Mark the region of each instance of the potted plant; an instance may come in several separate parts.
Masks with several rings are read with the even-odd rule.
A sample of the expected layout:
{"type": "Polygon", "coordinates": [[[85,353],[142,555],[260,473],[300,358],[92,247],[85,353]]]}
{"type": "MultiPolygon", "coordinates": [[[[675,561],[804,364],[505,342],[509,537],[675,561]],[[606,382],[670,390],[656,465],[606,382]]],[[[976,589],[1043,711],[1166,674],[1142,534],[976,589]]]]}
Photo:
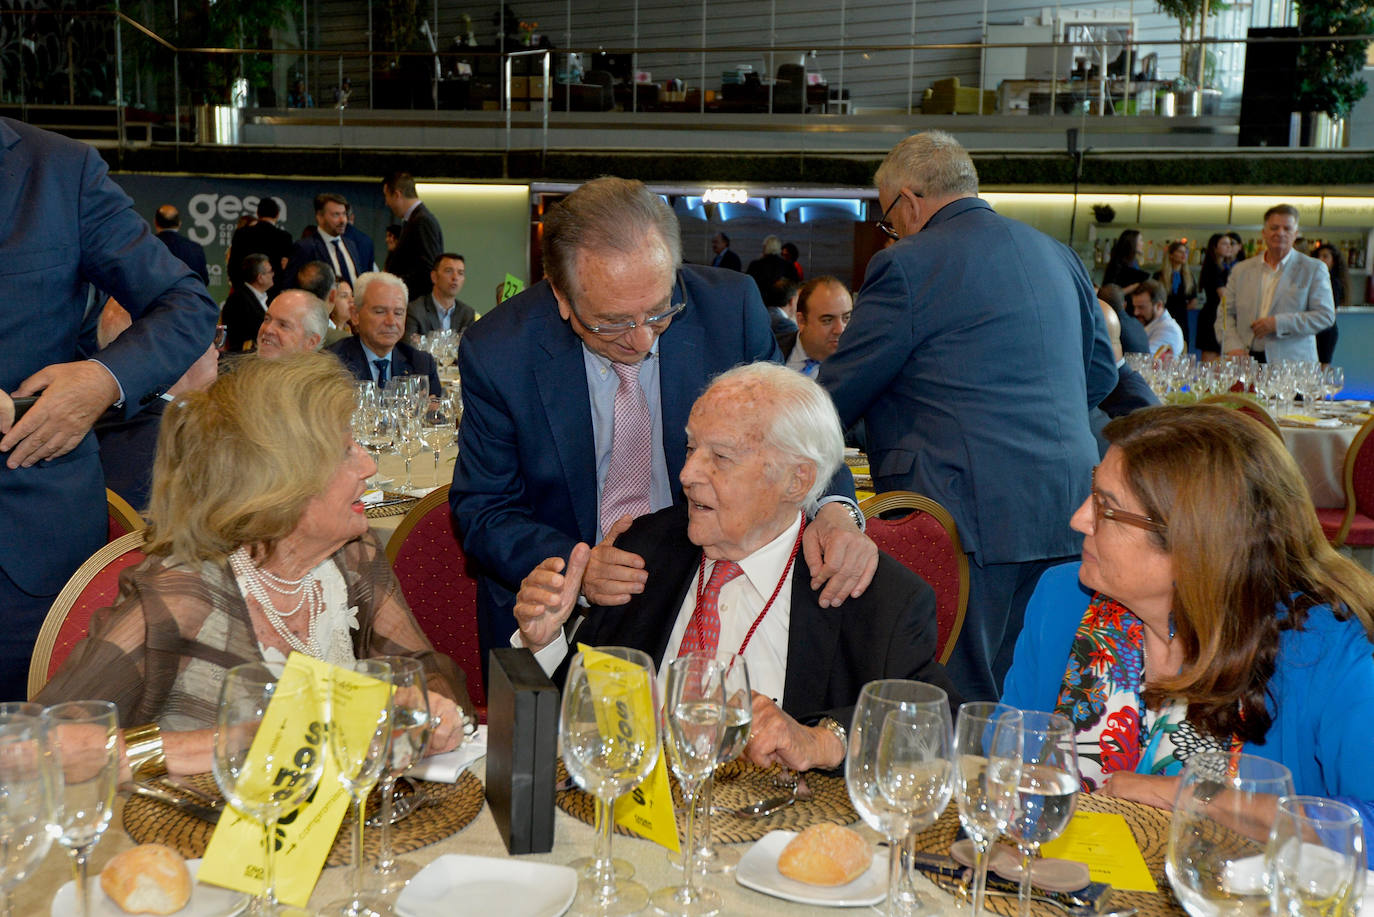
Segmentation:
{"type": "MultiPolygon", "coordinates": [[[[1337,120],[1347,117],[1355,103],[1365,96],[1368,88],[1361,77],[1370,41],[1311,42],[1299,46],[1297,62],[1298,81],[1296,96],[1298,110],[1304,112],[1303,125],[1304,144],[1310,141],[1319,114],[1337,120]]],[[[1303,36],[1328,37],[1365,35],[1374,33],[1374,6],[1308,0],[1299,4],[1299,31],[1303,36]]]]}
{"type": "Polygon", "coordinates": [[[1113,207],[1109,204],[1095,204],[1091,207],[1095,220],[1100,224],[1109,224],[1114,220],[1116,213],[1113,207]]]}
{"type": "MultiPolygon", "coordinates": [[[[1181,48],[1180,74],[1175,84],[1185,88],[1179,91],[1197,96],[1197,91],[1209,87],[1215,75],[1215,59],[1206,49],[1207,19],[1228,9],[1231,5],[1227,0],[1156,0],[1158,9],[1179,22],[1181,48]]],[[[1183,111],[1201,114],[1201,98],[1190,99],[1194,104],[1183,106],[1183,111]]]]}

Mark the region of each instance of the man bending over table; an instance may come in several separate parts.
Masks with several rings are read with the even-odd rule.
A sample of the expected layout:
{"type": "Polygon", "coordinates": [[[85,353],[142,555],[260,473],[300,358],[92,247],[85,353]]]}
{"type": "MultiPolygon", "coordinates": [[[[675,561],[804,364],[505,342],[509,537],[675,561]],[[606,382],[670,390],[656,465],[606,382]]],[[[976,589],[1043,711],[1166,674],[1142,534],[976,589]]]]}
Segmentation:
{"type": "Polygon", "coordinates": [[[799,552],[806,514],[842,461],[843,445],[838,416],[827,394],[811,379],[773,363],[753,363],[721,374],[693,406],[687,424],[687,459],[680,476],[685,502],[637,519],[617,544],[642,556],[648,576],[643,592],[615,607],[593,606],[569,626],[590,554],[587,544],[577,544],[567,565],[560,556],[546,559],[522,581],[514,610],[519,631],[511,640],[532,650],[550,675],[565,664],[570,640],[591,645],[622,645],[647,651],[662,673],[664,662],[692,649],[744,654],[755,691],[752,731],[746,755],[761,767],[777,762],[797,770],[838,767],[844,760],[847,725],[862,685],[878,678],[923,680],[946,689],[953,709],[960,701],[942,666],[936,662],[935,594],[923,580],[886,554],[881,556],[870,588],[840,607],[822,608],[799,552]]]}

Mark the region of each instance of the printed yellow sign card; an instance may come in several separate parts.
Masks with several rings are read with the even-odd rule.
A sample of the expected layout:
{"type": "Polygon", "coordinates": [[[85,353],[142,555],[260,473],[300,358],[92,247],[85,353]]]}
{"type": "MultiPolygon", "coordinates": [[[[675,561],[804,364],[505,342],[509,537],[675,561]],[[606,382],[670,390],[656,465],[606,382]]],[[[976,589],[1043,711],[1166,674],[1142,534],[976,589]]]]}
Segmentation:
{"type": "MultiPolygon", "coordinates": [[[[637,738],[648,733],[657,716],[649,673],[639,665],[579,644],[596,706],[598,729],[603,737],[611,737],[612,749],[608,757],[628,761],[631,756],[647,753],[637,738]]],[[[679,851],[678,832],[665,760],[660,747],[657,762],[647,778],[617,800],[614,809],[615,824],[675,852],[679,851]]]]}
{"type": "MultiPolygon", "coordinates": [[[[276,895],[282,903],[305,908],[351,801],[339,778],[339,769],[329,748],[328,729],[371,730],[390,693],[390,686],[354,672],[338,668],[297,653],[292,653],[279,680],[283,683],[302,680],[311,682],[320,702],[309,706],[271,700],[247,757],[265,776],[264,794],[295,779],[317,759],[323,762],[322,779],[304,805],[280,819],[274,832],[276,895]]],[[[264,874],[264,830],[261,822],[226,806],[209,843],[197,877],[201,881],[252,894],[261,893],[264,874]]]]}
{"type": "Polygon", "coordinates": [[[1154,892],[1158,890],[1127,823],[1120,814],[1077,811],[1060,837],[1041,846],[1043,856],[1075,861],[1087,864],[1093,881],[1107,883],[1119,890],[1154,892]]]}

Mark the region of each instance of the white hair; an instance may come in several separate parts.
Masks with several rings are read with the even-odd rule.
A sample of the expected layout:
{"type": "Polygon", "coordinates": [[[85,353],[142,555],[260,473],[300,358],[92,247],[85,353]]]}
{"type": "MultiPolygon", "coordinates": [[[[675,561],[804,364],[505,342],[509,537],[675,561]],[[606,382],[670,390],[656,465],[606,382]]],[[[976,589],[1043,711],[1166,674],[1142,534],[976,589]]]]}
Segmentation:
{"type": "Polygon", "coordinates": [[[752,400],[770,419],[763,431],[765,443],[786,458],[811,464],[815,470],[815,478],[803,501],[803,508],[812,515],[830,480],[843,462],[843,433],[839,417],[830,396],[814,381],[802,373],[772,362],[756,362],[735,367],[715,377],[705,394],[724,386],[758,390],[752,400]]]}
{"type": "Polygon", "coordinates": [[[404,302],[409,302],[408,290],[403,280],[396,275],[382,271],[370,271],[357,276],[353,286],[355,305],[361,309],[367,288],[373,283],[379,283],[383,286],[396,288],[400,290],[404,302]]]}
{"type": "Polygon", "coordinates": [[[975,195],[979,192],[977,171],[968,153],[953,136],[943,131],[932,130],[912,135],[899,142],[889,153],[875,174],[875,184],[879,189],[895,192],[904,186],[927,197],[975,195]]]}
{"type": "Polygon", "coordinates": [[[763,250],[764,254],[780,255],[782,242],[776,235],[768,235],[763,241],[763,250]]]}

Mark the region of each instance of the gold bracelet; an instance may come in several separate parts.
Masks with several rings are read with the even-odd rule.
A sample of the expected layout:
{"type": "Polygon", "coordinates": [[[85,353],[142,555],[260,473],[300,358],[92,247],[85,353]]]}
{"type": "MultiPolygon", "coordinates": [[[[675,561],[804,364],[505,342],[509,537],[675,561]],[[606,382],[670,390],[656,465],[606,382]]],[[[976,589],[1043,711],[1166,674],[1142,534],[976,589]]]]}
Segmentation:
{"type": "Polygon", "coordinates": [[[127,758],[133,778],[156,778],[167,774],[166,761],[162,737],[159,726],[153,723],[125,729],[123,733],[127,758]]]}

